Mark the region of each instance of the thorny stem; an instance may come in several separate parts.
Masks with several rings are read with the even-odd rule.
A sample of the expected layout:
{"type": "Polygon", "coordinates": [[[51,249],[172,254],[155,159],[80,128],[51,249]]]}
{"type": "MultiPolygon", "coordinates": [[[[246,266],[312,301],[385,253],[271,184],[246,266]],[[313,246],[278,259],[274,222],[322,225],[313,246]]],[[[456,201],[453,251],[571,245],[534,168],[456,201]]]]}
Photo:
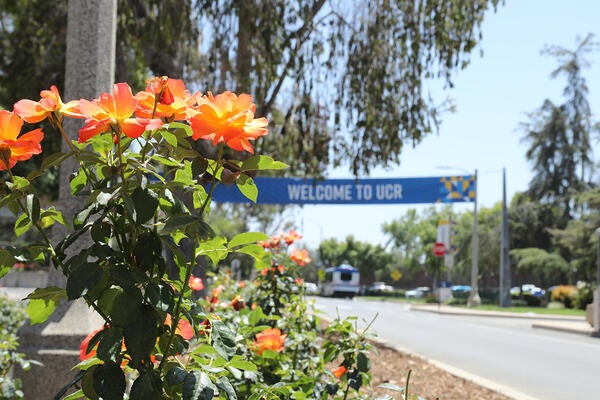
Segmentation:
{"type": "MultiPolygon", "coordinates": [[[[39,223],[39,221],[33,222],[25,207],[22,203],[20,199],[17,199],[17,202],[22,211],[28,216],[31,222],[41,234],[49,249],[51,253],[51,256],[55,263],[57,263],[58,259],[54,248],[48,236],[39,223]]],[[[10,178],[13,184],[15,183],[14,175],[13,174],[11,168],[7,168],[10,178]]]]}
{"type": "Polygon", "coordinates": [[[407,377],[404,394],[404,400],[408,400],[408,395],[409,383],[411,374],[411,370],[409,369],[407,376],[407,377]]]}
{"type": "Polygon", "coordinates": [[[187,290],[187,283],[191,277],[193,266],[191,260],[186,268],[186,275],[182,285],[176,304],[174,308],[173,313],[171,320],[171,330],[169,338],[167,344],[165,353],[158,367],[159,372],[169,356],[171,345],[174,338],[177,327],[180,319],[179,314],[184,295],[187,290]]]}
{"type": "Polygon", "coordinates": [[[219,168],[221,161],[223,155],[224,147],[223,143],[220,143],[219,146],[217,160],[217,166],[213,174],[213,178],[211,181],[209,192],[204,202],[201,207],[199,212],[200,216],[202,216],[209,201],[212,197],[212,195],[218,183],[215,178],[220,168],[219,168]]]}
{"type": "Polygon", "coordinates": [[[95,182],[95,178],[90,172],[78,156],[79,156],[79,150],[74,146],[66,133],[58,116],[52,114],[49,118],[50,123],[58,129],[69,148],[72,153],[74,154],[78,161],[80,167],[83,171],[86,176],[88,182],[90,182],[95,189],[95,182]]]}

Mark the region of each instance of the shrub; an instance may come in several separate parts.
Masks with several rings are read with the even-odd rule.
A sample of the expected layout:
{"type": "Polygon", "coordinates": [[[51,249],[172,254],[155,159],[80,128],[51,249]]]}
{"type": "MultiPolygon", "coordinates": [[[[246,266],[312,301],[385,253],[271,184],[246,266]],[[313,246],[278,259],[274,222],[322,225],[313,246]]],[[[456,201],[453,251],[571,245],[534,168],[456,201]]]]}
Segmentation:
{"type": "Polygon", "coordinates": [[[574,307],[581,310],[585,310],[587,305],[593,303],[593,288],[591,284],[586,282],[578,282],[577,286],[578,290],[577,294],[574,300],[574,307]]]}
{"type": "Polygon", "coordinates": [[[479,293],[482,304],[498,304],[499,300],[499,292],[498,288],[484,288],[479,290],[479,293]]]}
{"type": "Polygon", "coordinates": [[[552,290],[550,297],[551,301],[558,301],[562,303],[566,308],[573,308],[575,299],[578,294],[578,290],[576,286],[568,285],[561,285],[552,290]]]}
{"type": "Polygon", "coordinates": [[[20,379],[12,378],[12,370],[15,365],[20,365],[24,370],[28,370],[30,366],[30,361],[25,359],[24,354],[16,352],[19,344],[17,333],[18,329],[22,326],[25,320],[25,312],[20,304],[12,301],[3,296],[0,296],[0,397],[2,400],[23,399],[23,393],[21,390],[22,384],[20,379]]]}
{"type": "Polygon", "coordinates": [[[468,298],[458,297],[454,297],[452,298],[445,303],[448,305],[466,305],[467,303],[468,298]]]}
{"type": "Polygon", "coordinates": [[[543,303],[543,298],[527,293],[523,293],[523,299],[527,305],[527,306],[534,307],[538,307],[542,305],[543,303]]]}

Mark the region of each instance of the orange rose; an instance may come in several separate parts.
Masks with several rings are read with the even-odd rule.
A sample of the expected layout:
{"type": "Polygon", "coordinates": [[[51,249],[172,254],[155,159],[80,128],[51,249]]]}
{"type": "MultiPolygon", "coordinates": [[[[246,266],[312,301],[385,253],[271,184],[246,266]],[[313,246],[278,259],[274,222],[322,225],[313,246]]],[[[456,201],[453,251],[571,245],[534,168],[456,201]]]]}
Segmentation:
{"type": "Polygon", "coordinates": [[[67,103],[63,103],[58,90],[56,86],[52,85],[50,90],[41,90],[40,95],[41,99],[37,102],[27,99],[23,99],[14,104],[14,113],[22,117],[27,123],[37,123],[42,121],[55,112],[77,118],[83,117],[79,113],[77,101],[71,101],[67,103]]]}
{"type": "Polygon", "coordinates": [[[296,249],[293,249],[290,255],[290,259],[298,265],[300,266],[304,266],[312,261],[307,250],[305,249],[300,250],[296,249]]]}
{"type": "Polygon", "coordinates": [[[137,106],[138,102],[133,96],[130,86],[126,83],[118,83],[113,86],[113,94],[104,93],[97,99],[90,101],[83,99],[79,100],[79,110],[86,119],[86,124],[79,132],[79,142],[81,143],[99,134],[110,132],[118,128],[122,133],[131,138],[136,138],[142,135],[144,131],[149,130],[158,129],[162,124],[161,119],[148,119],[132,118],[132,115],[137,106]]]}
{"type": "Polygon", "coordinates": [[[188,281],[188,285],[192,290],[197,291],[204,289],[204,285],[202,279],[193,275],[191,275],[188,281]]]}
{"type": "Polygon", "coordinates": [[[342,365],[332,371],[335,377],[339,379],[343,376],[343,374],[347,372],[347,368],[344,366],[342,365]]]}
{"type": "Polygon", "coordinates": [[[254,343],[253,348],[256,353],[260,355],[266,350],[272,350],[277,352],[281,352],[284,348],[284,344],[287,334],[281,334],[280,330],[276,328],[268,328],[262,332],[257,334],[254,343]]]}
{"type": "Polygon", "coordinates": [[[207,96],[198,97],[198,105],[187,119],[193,131],[192,139],[196,140],[200,139],[211,140],[214,145],[223,142],[232,149],[239,151],[247,151],[253,154],[254,150],[249,141],[255,139],[268,133],[268,121],[264,118],[254,118],[255,106],[250,95],[244,93],[237,96],[231,92],[227,91],[214,97],[210,91],[207,96]]]}
{"type": "Polygon", "coordinates": [[[17,162],[30,159],[34,155],[42,152],[40,143],[44,136],[43,131],[39,128],[31,131],[19,136],[24,121],[17,115],[5,110],[0,110],[0,170],[6,170],[13,167],[17,162]]]}

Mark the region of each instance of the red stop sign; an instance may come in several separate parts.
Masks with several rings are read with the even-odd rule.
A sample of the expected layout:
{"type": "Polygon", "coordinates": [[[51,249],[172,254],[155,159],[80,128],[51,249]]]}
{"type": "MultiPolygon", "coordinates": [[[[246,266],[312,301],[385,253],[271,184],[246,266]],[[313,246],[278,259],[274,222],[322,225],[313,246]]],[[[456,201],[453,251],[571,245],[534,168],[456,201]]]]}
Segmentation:
{"type": "Polygon", "coordinates": [[[440,242],[436,242],[433,246],[433,252],[435,256],[441,257],[441,256],[445,255],[446,251],[446,246],[444,243],[440,242]]]}

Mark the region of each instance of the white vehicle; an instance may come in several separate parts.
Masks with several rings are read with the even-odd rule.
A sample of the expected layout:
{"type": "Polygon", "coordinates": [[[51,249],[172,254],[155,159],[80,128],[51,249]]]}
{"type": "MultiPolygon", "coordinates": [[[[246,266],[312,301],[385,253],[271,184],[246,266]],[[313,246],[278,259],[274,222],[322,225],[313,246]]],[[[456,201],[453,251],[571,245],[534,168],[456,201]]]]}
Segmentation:
{"type": "Polygon", "coordinates": [[[412,298],[419,299],[427,296],[430,292],[430,288],[428,287],[422,286],[424,287],[418,287],[414,289],[407,291],[406,290],[405,297],[408,298],[412,298]]]}
{"type": "Polygon", "coordinates": [[[319,293],[319,290],[318,285],[312,282],[305,282],[304,285],[305,289],[305,293],[308,295],[315,295],[319,293]]]}
{"type": "Polygon", "coordinates": [[[352,298],[359,293],[360,287],[360,273],[358,269],[348,264],[343,264],[339,266],[325,269],[325,278],[321,284],[321,295],[331,297],[348,297],[352,298]]]}

